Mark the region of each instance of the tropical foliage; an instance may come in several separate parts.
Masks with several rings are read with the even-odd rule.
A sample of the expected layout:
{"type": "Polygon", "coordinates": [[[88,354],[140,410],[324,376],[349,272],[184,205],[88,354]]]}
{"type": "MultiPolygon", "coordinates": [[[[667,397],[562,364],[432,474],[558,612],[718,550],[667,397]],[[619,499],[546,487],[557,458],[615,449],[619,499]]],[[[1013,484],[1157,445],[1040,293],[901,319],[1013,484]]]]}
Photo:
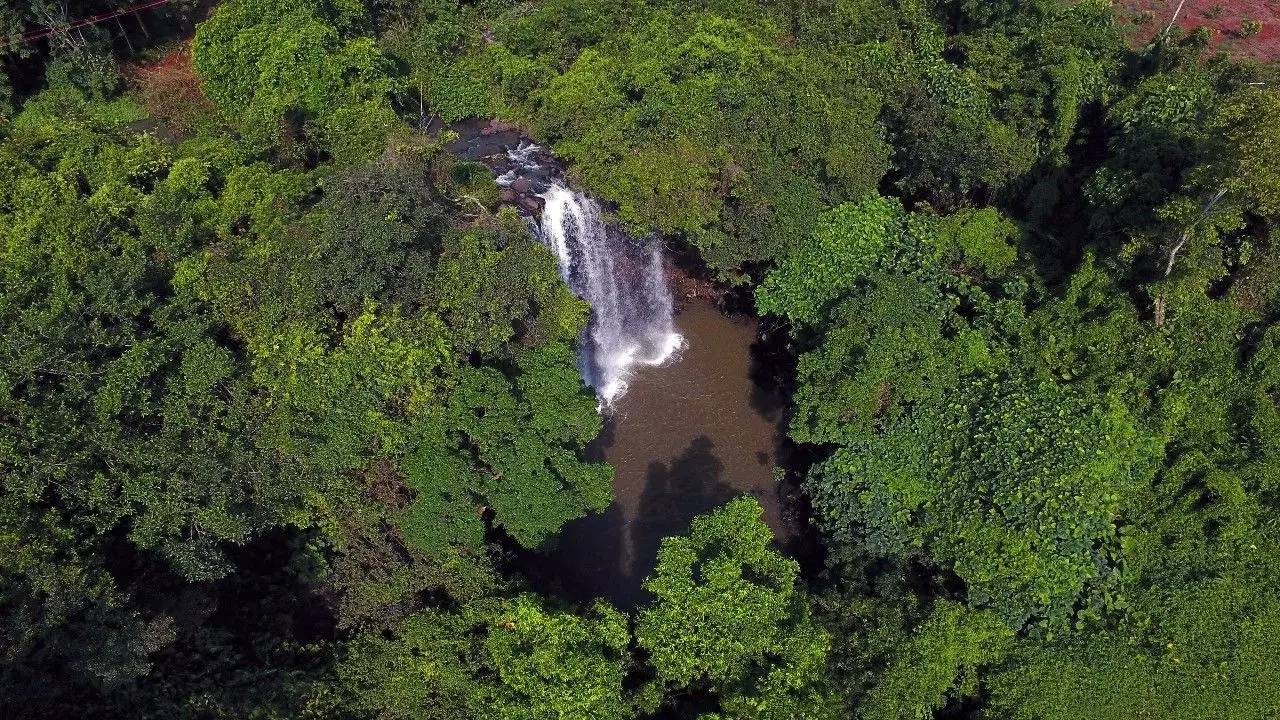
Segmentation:
{"type": "Polygon", "coordinates": [[[1280,257],[1271,236],[1280,218],[1280,95],[1274,66],[1207,53],[1204,33],[1128,32],[1131,18],[1103,0],[537,0],[229,0],[151,10],[112,0],[60,3],[30,0],[0,10],[0,704],[12,718],[515,718],[568,720],[1001,717],[1019,720],[1257,719],[1280,715],[1280,257]],[[451,155],[447,124],[493,117],[518,126],[564,159],[572,182],[602,198],[629,231],[657,234],[730,297],[751,297],[785,360],[770,368],[790,390],[784,479],[796,480],[811,527],[798,558],[782,553],[753,498],[734,499],[663,542],[638,608],[569,602],[525,570],[568,523],[610,506],[611,470],[586,451],[605,424],[577,366],[577,342],[590,314],[484,168],[451,155]]]}

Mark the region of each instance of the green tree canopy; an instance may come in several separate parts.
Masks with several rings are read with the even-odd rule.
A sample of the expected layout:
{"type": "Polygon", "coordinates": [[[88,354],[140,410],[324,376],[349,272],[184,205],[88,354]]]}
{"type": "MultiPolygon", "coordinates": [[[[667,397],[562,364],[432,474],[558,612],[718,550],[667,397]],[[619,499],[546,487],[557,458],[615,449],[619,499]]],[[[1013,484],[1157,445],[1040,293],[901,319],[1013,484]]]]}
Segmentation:
{"type": "Polygon", "coordinates": [[[199,29],[193,45],[195,67],[202,77],[204,92],[246,136],[260,143],[275,141],[287,132],[304,130],[304,122],[323,134],[322,145],[341,157],[364,155],[370,141],[378,143],[398,122],[385,97],[395,87],[388,62],[373,39],[360,33],[369,27],[365,7],[357,1],[295,3],[276,0],[238,0],[221,5],[199,29]]]}
{"type": "Polygon", "coordinates": [[[810,616],[807,597],[797,585],[797,564],[770,547],[773,535],[760,518],[762,510],[757,500],[746,496],[695,520],[687,537],[667,538],[662,544],[655,573],[644,585],[656,598],[654,604],[640,612],[635,633],[640,646],[648,652],[659,682],[674,688],[702,688],[718,693],[724,716],[748,718],[825,717],[832,705],[820,679],[830,641],[810,616]]]}
{"type": "Polygon", "coordinates": [[[381,633],[360,636],[338,672],[358,708],[375,711],[379,717],[402,719],[451,718],[494,716],[535,720],[594,720],[632,717],[632,708],[622,686],[628,663],[627,649],[630,638],[625,616],[602,604],[585,616],[551,608],[534,595],[524,594],[505,601],[485,601],[464,607],[455,613],[428,611],[408,617],[390,639],[381,633]]]}

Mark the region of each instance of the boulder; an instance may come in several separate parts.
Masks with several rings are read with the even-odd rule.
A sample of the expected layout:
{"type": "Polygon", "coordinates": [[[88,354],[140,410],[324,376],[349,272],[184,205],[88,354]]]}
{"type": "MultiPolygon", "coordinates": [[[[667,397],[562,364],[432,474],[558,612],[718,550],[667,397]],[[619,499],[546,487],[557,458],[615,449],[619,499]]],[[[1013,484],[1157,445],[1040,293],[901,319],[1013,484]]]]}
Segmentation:
{"type": "Polygon", "coordinates": [[[545,205],[545,201],[541,197],[534,195],[520,195],[517,203],[519,208],[529,215],[536,216],[540,216],[545,205]]]}

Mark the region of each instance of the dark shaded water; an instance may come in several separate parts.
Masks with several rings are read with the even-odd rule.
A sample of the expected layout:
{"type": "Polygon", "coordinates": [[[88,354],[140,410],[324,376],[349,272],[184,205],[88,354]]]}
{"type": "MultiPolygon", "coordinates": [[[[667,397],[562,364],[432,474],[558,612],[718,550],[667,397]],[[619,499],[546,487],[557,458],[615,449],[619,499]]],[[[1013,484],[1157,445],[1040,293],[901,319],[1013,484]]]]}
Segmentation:
{"type": "Polygon", "coordinates": [[[752,345],[756,335],[756,321],[748,317],[731,317],[720,312],[708,299],[694,299],[677,315],[676,326],[689,344],[678,359],[660,367],[644,367],[635,375],[591,452],[615,467],[615,502],[602,514],[574,521],[563,528],[557,543],[534,563],[535,582],[544,589],[583,602],[602,596],[621,609],[631,610],[648,597],[641,584],[654,568],[661,538],[686,532],[693,518],[745,493],[757,497],[765,509],[766,519],[783,544],[796,536],[796,524],[780,496],[773,469],[781,453],[783,398],[752,381],[752,345]]]}

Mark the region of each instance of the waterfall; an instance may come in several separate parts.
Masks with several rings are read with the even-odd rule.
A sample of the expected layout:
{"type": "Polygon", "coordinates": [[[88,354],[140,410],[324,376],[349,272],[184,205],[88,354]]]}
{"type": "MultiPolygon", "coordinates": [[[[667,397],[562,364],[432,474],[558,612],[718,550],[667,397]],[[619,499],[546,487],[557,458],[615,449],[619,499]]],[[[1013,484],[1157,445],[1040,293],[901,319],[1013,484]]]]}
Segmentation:
{"type": "Polygon", "coordinates": [[[627,390],[627,383],[637,365],[660,365],[672,357],[685,342],[673,327],[673,298],[666,278],[662,248],[655,238],[634,239],[603,217],[601,205],[588,195],[571,190],[557,174],[550,174],[536,161],[543,149],[528,142],[506,153],[514,167],[497,178],[500,185],[511,188],[526,179],[543,202],[541,222],[530,224],[541,241],[556,254],[561,276],[574,292],[590,304],[590,319],[581,339],[580,367],[586,382],[594,388],[603,407],[609,407],[627,390]]]}

